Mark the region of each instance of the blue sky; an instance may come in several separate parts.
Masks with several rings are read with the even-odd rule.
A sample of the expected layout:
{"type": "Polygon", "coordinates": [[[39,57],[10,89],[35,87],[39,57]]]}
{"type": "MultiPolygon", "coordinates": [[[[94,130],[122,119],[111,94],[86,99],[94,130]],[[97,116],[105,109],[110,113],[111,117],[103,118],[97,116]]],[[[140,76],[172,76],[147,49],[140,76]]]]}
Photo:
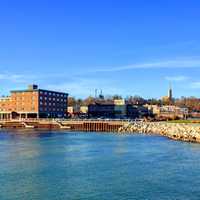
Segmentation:
{"type": "Polygon", "coordinates": [[[124,96],[131,95],[140,95],[146,98],[154,97],[158,98],[166,94],[170,81],[172,84],[175,97],[186,96],[195,96],[200,97],[200,28],[199,24],[200,14],[200,1],[196,0],[151,0],[106,0],[96,1],[92,0],[56,1],[51,0],[15,1],[7,1],[0,1],[0,95],[9,94],[9,90],[25,88],[27,84],[36,83],[42,88],[59,90],[69,92],[71,96],[84,97],[88,95],[94,95],[95,88],[102,89],[104,94],[119,94],[124,96]]]}

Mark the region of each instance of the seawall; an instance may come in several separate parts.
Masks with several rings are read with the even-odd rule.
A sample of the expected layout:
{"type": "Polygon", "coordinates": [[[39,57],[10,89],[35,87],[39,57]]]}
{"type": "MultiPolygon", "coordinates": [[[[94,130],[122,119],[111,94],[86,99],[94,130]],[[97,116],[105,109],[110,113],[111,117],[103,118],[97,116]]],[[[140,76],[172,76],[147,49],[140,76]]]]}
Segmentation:
{"type": "Polygon", "coordinates": [[[27,128],[32,129],[30,128],[39,129],[64,129],[72,131],[82,131],[93,132],[91,131],[100,132],[118,132],[119,128],[123,127],[126,122],[125,121],[105,120],[59,120],[39,119],[30,119],[26,120],[16,120],[0,121],[0,128],[27,128]]]}

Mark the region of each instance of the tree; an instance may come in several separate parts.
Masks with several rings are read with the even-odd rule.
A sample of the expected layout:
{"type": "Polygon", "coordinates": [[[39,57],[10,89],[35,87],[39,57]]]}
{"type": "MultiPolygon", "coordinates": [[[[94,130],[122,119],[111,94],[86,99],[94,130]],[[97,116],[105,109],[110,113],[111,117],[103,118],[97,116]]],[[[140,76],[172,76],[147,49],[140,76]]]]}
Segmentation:
{"type": "Polygon", "coordinates": [[[122,96],[120,95],[114,94],[116,95],[113,95],[112,99],[114,100],[118,100],[122,99],[122,96]]]}
{"type": "Polygon", "coordinates": [[[91,96],[87,97],[87,98],[83,100],[83,105],[87,106],[91,104],[95,103],[95,98],[91,96]]]}
{"type": "Polygon", "coordinates": [[[200,99],[198,98],[193,97],[185,98],[187,97],[183,97],[180,99],[176,99],[175,104],[176,106],[183,107],[187,107],[189,110],[190,111],[200,112],[200,99]]]}
{"type": "Polygon", "coordinates": [[[78,106],[82,106],[83,104],[83,100],[79,98],[78,100],[77,98],[76,105],[78,106]]]}
{"type": "Polygon", "coordinates": [[[68,97],[68,106],[75,106],[76,104],[76,99],[73,97],[68,97]]]}
{"type": "Polygon", "coordinates": [[[129,104],[136,105],[144,105],[147,101],[143,98],[137,95],[133,96],[130,96],[126,98],[126,100],[129,104]]]}
{"type": "Polygon", "coordinates": [[[153,105],[157,105],[160,106],[162,102],[160,102],[162,101],[154,98],[150,99],[147,100],[147,104],[153,105]]]}

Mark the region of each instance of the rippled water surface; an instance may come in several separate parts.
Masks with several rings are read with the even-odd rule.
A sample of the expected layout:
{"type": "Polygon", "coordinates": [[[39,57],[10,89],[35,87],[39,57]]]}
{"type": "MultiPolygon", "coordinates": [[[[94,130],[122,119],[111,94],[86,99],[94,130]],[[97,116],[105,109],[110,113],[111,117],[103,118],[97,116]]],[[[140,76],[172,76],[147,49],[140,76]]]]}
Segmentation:
{"type": "Polygon", "coordinates": [[[133,199],[152,200],[200,200],[200,144],[193,144],[174,141],[161,137],[156,136],[134,135],[122,135],[95,133],[79,133],[35,131],[0,131],[0,200],[129,200],[133,199]]]}

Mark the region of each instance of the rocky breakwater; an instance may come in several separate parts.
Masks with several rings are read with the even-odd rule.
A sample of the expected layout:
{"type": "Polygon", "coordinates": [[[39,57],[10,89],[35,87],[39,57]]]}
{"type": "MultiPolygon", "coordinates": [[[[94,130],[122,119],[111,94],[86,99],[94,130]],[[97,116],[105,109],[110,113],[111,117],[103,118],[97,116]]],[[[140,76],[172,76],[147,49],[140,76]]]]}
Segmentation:
{"type": "Polygon", "coordinates": [[[172,139],[177,140],[185,141],[190,142],[196,142],[200,143],[200,125],[189,124],[177,123],[157,122],[132,122],[124,125],[123,127],[119,128],[119,133],[123,134],[124,133],[138,133],[151,134],[155,134],[165,136],[172,139]]]}

